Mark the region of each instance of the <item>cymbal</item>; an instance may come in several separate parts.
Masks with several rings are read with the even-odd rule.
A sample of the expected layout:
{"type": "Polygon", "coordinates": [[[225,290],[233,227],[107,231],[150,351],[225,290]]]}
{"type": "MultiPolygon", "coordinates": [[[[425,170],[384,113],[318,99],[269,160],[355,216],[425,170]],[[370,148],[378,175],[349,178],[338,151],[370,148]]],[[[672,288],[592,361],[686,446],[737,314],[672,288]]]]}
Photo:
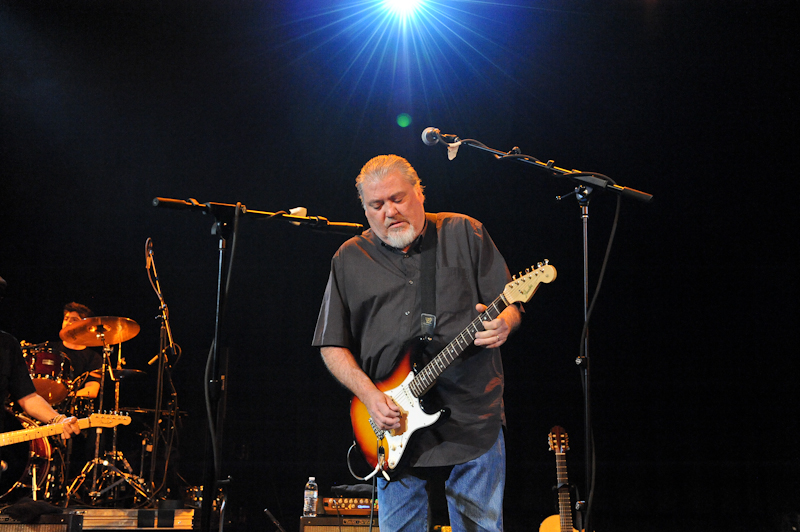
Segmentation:
{"type": "MultiPolygon", "coordinates": [[[[150,414],[155,413],[155,409],[150,408],[134,407],[124,408],[126,407],[120,407],[120,411],[128,413],[146,414],[150,414]]],[[[168,415],[172,412],[168,409],[161,409],[161,415],[168,415]]],[[[187,411],[179,410],[177,415],[187,415],[187,411]]]]}
{"type": "Polygon", "coordinates": [[[134,369],[117,369],[109,368],[109,370],[113,380],[123,380],[134,377],[140,377],[146,375],[145,371],[134,369]]]}
{"type": "Polygon", "coordinates": [[[61,339],[75,344],[87,346],[99,346],[119,344],[135,337],[140,332],[140,326],[134,321],[128,318],[118,317],[93,317],[85,318],[62,329],[59,334],[61,339]]]}

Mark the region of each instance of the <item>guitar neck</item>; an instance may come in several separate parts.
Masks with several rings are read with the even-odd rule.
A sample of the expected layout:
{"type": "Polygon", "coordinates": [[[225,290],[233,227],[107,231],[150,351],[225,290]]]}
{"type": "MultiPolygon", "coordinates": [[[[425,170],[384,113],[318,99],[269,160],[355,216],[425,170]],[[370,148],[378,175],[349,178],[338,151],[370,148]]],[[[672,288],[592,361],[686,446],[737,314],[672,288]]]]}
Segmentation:
{"type": "Polygon", "coordinates": [[[421,370],[409,384],[409,389],[415,397],[421,397],[434,385],[436,380],[444,370],[474,342],[476,332],[484,330],[483,323],[497,318],[508,305],[505,296],[501,293],[485,311],[476,318],[421,370]]]}
{"type": "MultiPolygon", "coordinates": [[[[63,431],[63,426],[60,424],[29,428],[6,433],[0,434],[0,447],[51,436],[60,435],[63,431]]],[[[90,427],[91,423],[89,418],[78,419],[79,428],[83,430],[90,427]]]]}
{"type": "Polygon", "coordinates": [[[564,453],[556,453],[557,483],[558,481],[558,495],[560,526],[562,532],[572,532],[573,528],[568,476],[567,471],[566,458],[564,453]]]}

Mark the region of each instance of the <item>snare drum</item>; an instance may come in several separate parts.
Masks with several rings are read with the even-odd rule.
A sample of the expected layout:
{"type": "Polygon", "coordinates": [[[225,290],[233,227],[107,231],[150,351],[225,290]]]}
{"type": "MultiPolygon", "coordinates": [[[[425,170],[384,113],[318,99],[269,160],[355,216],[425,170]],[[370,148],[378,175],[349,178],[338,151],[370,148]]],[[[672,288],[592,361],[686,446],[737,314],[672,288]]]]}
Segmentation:
{"type": "Polygon", "coordinates": [[[47,400],[51,405],[56,405],[66,398],[69,392],[67,380],[63,374],[65,357],[63,353],[52,348],[39,346],[26,346],[22,348],[24,358],[37,393],[47,400]]]}
{"type": "MultiPolygon", "coordinates": [[[[0,477],[0,501],[14,491],[23,488],[39,490],[46,486],[52,450],[50,442],[46,437],[9,445],[2,447],[2,456],[7,465],[7,469],[0,477]],[[34,477],[36,482],[34,487],[33,483],[34,477]]],[[[22,414],[16,414],[6,409],[0,409],[0,415],[4,416],[4,432],[33,428],[37,426],[36,422],[22,414]]]]}

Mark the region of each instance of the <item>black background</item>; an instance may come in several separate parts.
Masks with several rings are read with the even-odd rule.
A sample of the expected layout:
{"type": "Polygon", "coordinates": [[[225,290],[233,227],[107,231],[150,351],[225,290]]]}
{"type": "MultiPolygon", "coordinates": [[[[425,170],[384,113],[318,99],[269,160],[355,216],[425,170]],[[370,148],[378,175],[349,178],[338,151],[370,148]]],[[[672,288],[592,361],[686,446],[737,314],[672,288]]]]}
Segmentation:
{"type": "MultiPolygon", "coordinates": [[[[577,358],[583,313],[582,224],[575,198],[555,202],[575,185],[524,164],[495,161],[491,155],[465,147],[449,162],[442,146],[425,147],[418,136],[427,125],[507,151],[512,148],[567,168],[598,172],[656,197],[650,205],[625,200],[591,328],[592,408],[597,461],[595,520],[597,530],[781,530],[800,509],[798,485],[797,294],[796,178],[797,98],[790,79],[797,62],[797,9],[793,2],[624,1],[436,4],[454,32],[433,33],[401,52],[390,32],[378,42],[379,26],[365,4],[326,2],[188,2],[115,0],[107,2],[3,2],[0,6],[0,81],[2,85],[0,175],[0,273],[10,285],[0,311],[2,328],[31,343],[56,338],[63,304],[76,299],[102,315],[131,317],[141,325],[141,333],[122,347],[129,368],[147,370],[147,378],[123,383],[121,407],[153,407],[155,368],[145,364],[159,348],[158,302],[145,273],[144,241],[153,238],[156,265],[182,358],[172,372],[181,408],[188,412],[180,437],[178,470],[188,486],[201,485],[205,445],[203,370],[213,333],[218,252],[210,215],[152,208],[154,196],[243,204],[253,210],[278,211],[301,205],[331,220],[365,223],[352,183],[363,162],[382,152],[406,156],[426,184],[428,211],[462,211],[483,221],[514,272],[548,257],[559,275],[529,302],[523,327],[504,349],[508,421],[507,530],[529,530],[557,510],[552,493],[556,467],[546,439],[551,426],[562,424],[570,435],[569,472],[585,498],[583,407],[577,358]],[[413,117],[410,128],[398,128],[394,118],[404,111],[413,117]]],[[[231,476],[229,517],[237,530],[271,530],[265,507],[290,531],[297,529],[304,481],[315,474],[326,497],[334,484],[353,484],[344,459],[350,441],[348,394],[333,381],[310,343],[331,256],[346,237],[245,217],[240,223],[229,296],[229,372],[222,473],[231,476]]],[[[594,292],[613,220],[616,196],[596,192],[589,206],[589,281],[594,292]]],[[[132,426],[120,431],[123,448],[135,458],[136,432],[150,421],[135,416],[132,426]]]]}

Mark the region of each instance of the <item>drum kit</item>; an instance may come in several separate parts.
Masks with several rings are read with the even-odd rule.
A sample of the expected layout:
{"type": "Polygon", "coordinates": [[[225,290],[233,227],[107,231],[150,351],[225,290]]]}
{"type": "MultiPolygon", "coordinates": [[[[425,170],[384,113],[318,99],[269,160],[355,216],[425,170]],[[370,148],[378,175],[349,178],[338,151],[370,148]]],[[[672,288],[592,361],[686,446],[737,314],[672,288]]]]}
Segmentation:
{"type": "MultiPolygon", "coordinates": [[[[53,467],[53,449],[60,444],[45,437],[4,447],[3,454],[9,467],[0,478],[0,501],[28,489],[33,500],[65,497],[65,504],[80,497],[78,493],[82,486],[93,504],[110,495],[117,495],[123,484],[130,486],[139,498],[148,499],[148,485],[142,477],[134,474],[127,460],[117,449],[117,427],[113,426],[112,451],[100,455],[101,427],[96,428],[97,436],[94,440],[94,456],[70,482],[63,462],[53,467]],[[60,465],[61,475],[54,474],[54,469],[59,469],[60,465]]],[[[36,391],[59,412],[78,417],[88,417],[94,410],[92,401],[77,397],[76,392],[84,385],[89,373],[69,378],[69,356],[46,344],[22,344],[23,355],[36,391]]],[[[123,359],[119,358],[115,369],[110,362],[113,347],[134,338],[139,332],[140,326],[130,318],[114,317],[91,317],[72,323],[61,330],[59,336],[64,342],[91,347],[103,347],[102,367],[90,373],[95,375],[108,375],[114,384],[114,411],[119,412],[120,382],[146,374],[140,370],[121,368],[123,359]]],[[[37,423],[28,417],[8,410],[4,412],[7,430],[36,428],[37,423]]],[[[101,378],[98,399],[98,411],[102,411],[105,379],[101,378]]]]}

